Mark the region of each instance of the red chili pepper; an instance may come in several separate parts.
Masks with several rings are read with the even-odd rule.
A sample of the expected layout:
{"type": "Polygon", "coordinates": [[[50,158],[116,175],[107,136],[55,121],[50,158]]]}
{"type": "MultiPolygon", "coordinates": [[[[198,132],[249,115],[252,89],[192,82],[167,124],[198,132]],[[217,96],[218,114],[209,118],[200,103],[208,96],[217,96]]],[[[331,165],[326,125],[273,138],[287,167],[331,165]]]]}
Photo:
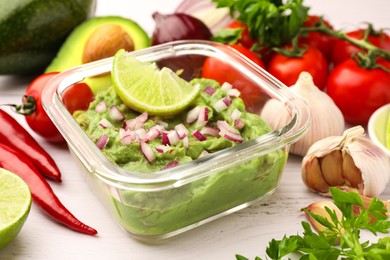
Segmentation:
{"type": "Polygon", "coordinates": [[[0,109],[0,120],[1,124],[0,129],[0,139],[2,143],[7,145],[11,147],[15,150],[23,154],[29,158],[29,159],[43,175],[52,179],[58,182],[61,182],[61,174],[54,160],[22,126],[12,117],[7,113],[0,109]]]}
{"type": "Polygon", "coordinates": [[[39,206],[52,218],[56,221],[78,232],[90,235],[96,235],[97,231],[81,222],[69,212],[59,200],[48,183],[38,171],[36,167],[22,154],[19,153],[8,146],[0,143],[0,167],[4,168],[18,175],[26,182],[30,189],[32,196],[34,202],[39,206]]]}

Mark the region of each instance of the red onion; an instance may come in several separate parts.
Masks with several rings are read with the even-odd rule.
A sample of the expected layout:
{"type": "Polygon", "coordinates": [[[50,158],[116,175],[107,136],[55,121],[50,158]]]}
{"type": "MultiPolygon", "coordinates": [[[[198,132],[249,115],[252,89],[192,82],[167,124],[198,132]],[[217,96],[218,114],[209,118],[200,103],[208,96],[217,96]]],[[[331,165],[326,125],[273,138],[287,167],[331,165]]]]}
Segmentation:
{"type": "Polygon", "coordinates": [[[171,162],[164,166],[162,169],[167,169],[175,167],[180,164],[179,163],[179,162],[175,160],[171,162]]]}
{"type": "Polygon", "coordinates": [[[199,156],[198,158],[201,158],[209,154],[210,153],[205,150],[203,150],[199,156]]]}
{"type": "Polygon", "coordinates": [[[105,134],[103,134],[99,140],[98,140],[96,144],[99,149],[103,149],[107,144],[109,140],[109,137],[105,134]]]}
{"type": "Polygon", "coordinates": [[[187,115],[186,121],[189,125],[190,124],[194,122],[198,119],[200,109],[202,108],[198,106],[197,106],[195,107],[188,112],[187,115]]]}
{"type": "Polygon", "coordinates": [[[156,25],[155,29],[152,36],[152,40],[151,44],[156,45],[168,42],[179,40],[189,40],[193,39],[206,40],[211,40],[212,34],[208,27],[200,20],[188,14],[181,13],[177,13],[165,15],[155,12],[152,16],[155,21],[156,25]]]}
{"type": "Polygon", "coordinates": [[[212,105],[214,109],[218,112],[220,112],[226,109],[230,106],[231,102],[231,100],[229,98],[225,97],[217,101],[212,105]]]}
{"type": "Polygon", "coordinates": [[[233,127],[229,125],[226,121],[217,121],[217,124],[220,130],[219,135],[231,141],[237,142],[239,143],[243,142],[243,139],[239,131],[233,127]]]}
{"type": "Polygon", "coordinates": [[[238,109],[234,109],[231,113],[230,116],[232,120],[236,120],[236,119],[240,118],[241,114],[241,113],[238,109]]]}
{"type": "Polygon", "coordinates": [[[205,123],[207,123],[209,119],[208,115],[209,111],[207,107],[203,107],[199,110],[199,114],[196,124],[197,127],[201,127],[205,125],[207,124],[205,123]]]}
{"type": "Polygon", "coordinates": [[[218,136],[219,132],[219,130],[211,126],[204,126],[200,131],[201,134],[205,135],[218,136]]]}
{"type": "Polygon", "coordinates": [[[192,135],[197,139],[200,141],[204,141],[208,139],[204,136],[204,135],[199,132],[201,131],[195,130],[193,132],[192,130],[192,135]]]}
{"type": "Polygon", "coordinates": [[[106,102],[103,100],[101,101],[95,106],[95,110],[97,113],[101,113],[105,112],[107,107],[106,106],[106,102]]]}
{"type": "Polygon", "coordinates": [[[123,114],[119,109],[117,106],[113,105],[109,107],[109,117],[113,120],[117,121],[121,121],[125,118],[123,114]]]}
{"type": "Polygon", "coordinates": [[[221,89],[225,90],[226,91],[227,91],[233,88],[232,84],[228,83],[229,82],[225,82],[221,85],[221,89]]]}
{"type": "Polygon", "coordinates": [[[155,156],[152,149],[151,148],[148,144],[142,141],[140,143],[141,146],[141,150],[145,158],[146,158],[149,163],[153,162],[153,161],[155,157],[155,156]]]}
{"type": "Polygon", "coordinates": [[[162,144],[164,145],[168,145],[169,147],[170,143],[168,136],[168,132],[166,131],[165,131],[163,132],[162,133],[162,144]]]}
{"type": "Polygon", "coordinates": [[[212,96],[215,92],[216,91],[213,87],[209,86],[207,86],[203,91],[210,96],[212,96]]]}
{"type": "Polygon", "coordinates": [[[147,132],[145,136],[145,139],[143,139],[147,142],[151,140],[153,140],[159,137],[162,132],[162,130],[161,132],[158,126],[154,126],[150,128],[147,132]]]}
{"type": "Polygon", "coordinates": [[[185,148],[188,148],[189,146],[189,140],[188,136],[186,136],[182,139],[183,143],[183,147],[185,148]]]}
{"type": "Polygon", "coordinates": [[[240,92],[238,89],[229,89],[227,92],[229,97],[239,97],[241,93],[240,92]]]}
{"type": "Polygon", "coordinates": [[[239,118],[234,121],[234,126],[239,129],[242,129],[245,125],[244,121],[239,118]]]}
{"type": "Polygon", "coordinates": [[[176,130],[170,130],[167,135],[168,140],[170,145],[174,145],[178,144],[178,143],[180,140],[180,138],[176,130]]]}
{"type": "Polygon", "coordinates": [[[228,8],[217,8],[215,3],[210,0],[183,0],[180,4],[175,11],[181,13],[187,13],[192,15],[203,21],[207,25],[208,25],[212,32],[215,32],[222,28],[226,27],[233,19],[230,15],[228,8]]]}
{"type": "Polygon", "coordinates": [[[170,150],[171,148],[170,146],[162,145],[158,145],[160,146],[156,146],[155,148],[157,152],[163,154],[170,150]]]}
{"type": "Polygon", "coordinates": [[[119,134],[120,142],[124,145],[130,144],[133,141],[137,139],[135,132],[134,132],[130,130],[126,130],[123,128],[121,128],[119,132],[119,134]]]}
{"type": "Polygon", "coordinates": [[[106,118],[102,118],[99,122],[98,125],[102,127],[103,128],[112,128],[113,126],[110,121],[109,122],[106,118]]]}
{"type": "Polygon", "coordinates": [[[138,140],[145,140],[146,136],[146,130],[143,128],[137,128],[139,129],[135,129],[134,131],[138,140]]]}
{"type": "Polygon", "coordinates": [[[182,139],[187,136],[189,131],[188,130],[185,125],[181,124],[177,124],[179,125],[176,125],[174,129],[176,130],[178,134],[180,139],[182,139]]]}

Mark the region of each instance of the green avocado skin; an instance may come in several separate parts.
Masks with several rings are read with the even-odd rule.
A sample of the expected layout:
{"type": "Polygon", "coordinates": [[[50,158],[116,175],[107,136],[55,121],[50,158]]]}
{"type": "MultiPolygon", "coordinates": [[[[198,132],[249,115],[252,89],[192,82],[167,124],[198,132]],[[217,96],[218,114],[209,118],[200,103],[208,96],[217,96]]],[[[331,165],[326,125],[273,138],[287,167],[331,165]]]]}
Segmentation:
{"type": "Polygon", "coordinates": [[[14,0],[10,1],[0,1],[0,74],[4,75],[19,74],[30,74],[43,72],[45,68],[55,56],[60,47],[70,32],[79,24],[89,18],[94,14],[96,6],[96,0],[14,0]]]}

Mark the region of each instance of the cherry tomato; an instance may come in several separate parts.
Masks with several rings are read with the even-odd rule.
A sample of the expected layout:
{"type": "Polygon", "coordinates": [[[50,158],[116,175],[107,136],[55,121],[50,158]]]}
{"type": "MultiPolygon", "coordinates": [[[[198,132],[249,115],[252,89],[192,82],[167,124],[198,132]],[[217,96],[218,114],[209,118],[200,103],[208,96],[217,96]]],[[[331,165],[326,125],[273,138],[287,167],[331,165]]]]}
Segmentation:
{"type": "MultiPolygon", "coordinates": [[[[332,52],[334,45],[336,41],[336,38],[326,34],[318,32],[311,32],[309,33],[308,33],[307,37],[301,37],[299,42],[303,44],[307,44],[311,46],[315,47],[320,50],[328,61],[330,61],[331,60],[332,52]]],[[[319,22],[321,17],[314,15],[310,15],[306,21],[304,22],[304,26],[307,27],[311,27],[315,26],[316,23],[319,22]]],[[[332,29],[333,29],[332,25],[326,20],[323,20],[324,24],[328,27],[332,29]]]]}
{"type": "MultiPolygon", "coordinates": [[[[47,115],[45,111],[42,106],[41,99],[41,95],[46,83],[56,75],[59,74],[56,72],[49,73],[43,74],[34,79],[28,87],[25,93],[26,96],[30,96],[34,99],[36,107],[33,113],[25,117],[27,123],[33,131],[42,137],[51,142],[56,142],[58,143],[66,141],[64,139],[50,119],[47,115]]],[[[83,84],[76,84],[70,87],[68,95],[64,93],[64,104],[68,104],[69,108],[73,110],[79,108],[85,108],[85,105],[90,103],[93,97],[93,93],[86,84],[82,83],[83,84]],[[80,90],[79,95],[77,92],[80,90]]]]}
{"type": "Polygon", "coordinates": [[[301,72],[304,71],[308,72],[312,75],[314,83],[319,89],[324,90],[328,74],[328,64],[323,54],[316,48],[308,46],[306,51],[302,57],[288,57],[278,53],[274,55],[269,64],[268,69],[269,72],[283,83],[288,86],[294,85],[296,82],[301,72]]]}
{"type": "Polygon", "coordinates": [[[94,98],[94,95],[90,87],[85,83],[78,83],[76,84],[71,86],[67,89],[65,91],[63,95],[63,103],[69,112],[69,113],[73,114],[76,110],[87,110],[89,106],[90,102],[92,102],[94,98]]]}
{"type": "MultiPolygon", "coordinates": [[[[215,58],[210,57],[205,60],[202,71],[202,77],[207,78],[213,79],[222,84],[225,82],[232,84],[234,88],[238,89],[241,93],[240,97],[242,98],[246,106],[247,110],[254,112],[258,110],[261,106],[260,102],[262,98],[262,94],[261,89],[257,87],[255,83],[249,80],[237,70],[228,64],[221,61],[215,58]]],[[[262,61],[258,58],[256,54],[245,47],[237,44],[229,45],[244,55],[261,67],[264,68],[262,61]]]]}
{"type": "MultiPolygon", "coordinates": [[[[328,77],[327,86],[327,94],[331,97],[342,112],[346,121],[355,124],[366,124],[374,111],[383,105],[390,103],[390,74],[379,68],[373,69],[366,69],[362,68],[352,59],[348,59],[335,67],[328,77]]],[[[381,61],[381,64],[389,68],[390,68],[390,62],[381,61]]]]}
{"type": "MultiPolygon", "coordinates": [[[[339,64],[344,61],[350,58],[352,54],[361,51],[361,49],[343,40],[337,40],[334,46],[332,53],[332,63],[335,65],[339,64]]],[[[378,35],[369,35],[367,40],[373,45],[386,50],[390,51],[390,36],[383,32],[378,35]]],[[[362,29],[358,29],[347,33],[347,36],[357,39],[363,39],[365,32],[366,31],[362,29]]]]}
{"type": "Polygon", "coordinates": [[[241,37],[237,42],[237,44],[240,44],[249,49],[250,49],[255,42],[250,35],[247,25],[235,20],[226,26],[226,28],[235,29],[242,29],[241,36],[241,37]]]}

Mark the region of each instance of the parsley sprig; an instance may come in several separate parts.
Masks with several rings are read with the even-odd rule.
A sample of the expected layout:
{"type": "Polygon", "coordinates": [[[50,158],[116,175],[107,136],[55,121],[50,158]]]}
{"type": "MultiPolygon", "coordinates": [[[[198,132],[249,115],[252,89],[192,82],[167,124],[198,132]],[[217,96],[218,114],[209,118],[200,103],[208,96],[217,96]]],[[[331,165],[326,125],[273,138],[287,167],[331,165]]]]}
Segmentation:
{"type": "Polygon", "coordinates": [[[258,39],[258,44],[264,47],[278,47],[290,42],[297,34],[307,18],[309,8],[303,5],[303,0],[289,0],[285,1],[281,0],[211,0],[216,3],[218,8],[223,7],[229,8],[231,16],[236,18],[239,21],[248,25],[248,29],[250,34],[253,39],[258,39]]]}
{"type": "MultiPolygon", "coordinates": [[[[297,253],[301,255],[300,259],[325,259],[329,260],[336,259],[371,259],[375,260],[390,259],[390,237],[379,238],[377,242],[372,243],[369,241],[360,242],[360,233],[363,229],[368,230],[375,235],[378,233],[388,233],[390,228],[390,222],[386,214],[387,210],[383,202],[374,197],[369,206],[365,208],[360,196],[356,193],[343,191],[337,188],[331,188],[330,191],[335,205],[339,208],[342,213],[342,219],[337,218],[336,211],[326,208],[330,218],[315,214],[309,211],[304,209],[307,214],[308,214],[321,224],[327,228],[320,232],[314,231],[309,223],[304,221],[301,223],[304,231],[302,235],[297,235],[285,236],[280,240],[271,240],[266,250],[267,256],[271,259],[282,259],[292,253],[297,253]],[[361,210],[356,214],[356,206],[361,210]]],[[[248,259],[240,255],[236,255],[236,259],[241,260],[246,260],[248,259]]],[[[255,260],[262,260],[259,256],[255,260]]]]}

